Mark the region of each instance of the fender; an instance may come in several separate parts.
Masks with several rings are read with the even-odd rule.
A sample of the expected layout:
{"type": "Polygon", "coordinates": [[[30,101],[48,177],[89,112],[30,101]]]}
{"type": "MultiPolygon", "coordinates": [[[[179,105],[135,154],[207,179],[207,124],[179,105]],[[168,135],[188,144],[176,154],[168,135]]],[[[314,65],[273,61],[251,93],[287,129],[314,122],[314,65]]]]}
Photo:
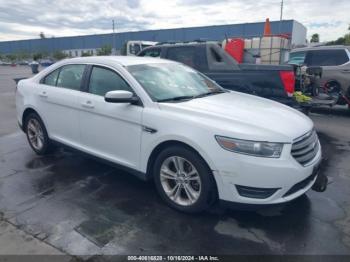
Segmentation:
{"type": "Polygon", "coordinates": [[[141,147],[141,154],[142,158],[140,160],[140,171],[145,172],[147,172],[147,169],[148,161],[152,153],[156,147],[163,143],[168,142],[179,142],[187,145],[197,151],[200,156],[204,159],[212,171],[217,170],[217,169],[214,163],[205,151],[206,150],[203,150],[201,146],[182,135],[166,135],[168,136],[157,137],[159,138],[155,139],[148,144],[146,148],[141,147]]]}

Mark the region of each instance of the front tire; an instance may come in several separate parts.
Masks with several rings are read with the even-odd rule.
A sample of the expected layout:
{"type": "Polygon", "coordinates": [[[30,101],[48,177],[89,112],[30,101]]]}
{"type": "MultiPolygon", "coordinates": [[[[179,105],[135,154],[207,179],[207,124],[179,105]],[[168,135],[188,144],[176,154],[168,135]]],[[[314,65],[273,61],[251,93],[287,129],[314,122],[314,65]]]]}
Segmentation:
{"type": "Polygon", "coordinates": [[[214,203],[217,198],[216,184],[210,169],[204,160],[196,153],[186,147],[178,146],[172,146],[162,151],[155,160],[154,171],[154,178],[156,187],[161,198],[171,207],[180,211],[190,213],[197,213],[206,210],[214,203]]]}
{"type": "Polygon", "coordinates": [[[25,131],[29,144],[35,153],[39,155],[44,155],[50,152],[52,148],[51,142],[48,136],[47,131],[43,122],[39,116],[35,113],[30,113],[25,119],[24,123],[25,131]]]}

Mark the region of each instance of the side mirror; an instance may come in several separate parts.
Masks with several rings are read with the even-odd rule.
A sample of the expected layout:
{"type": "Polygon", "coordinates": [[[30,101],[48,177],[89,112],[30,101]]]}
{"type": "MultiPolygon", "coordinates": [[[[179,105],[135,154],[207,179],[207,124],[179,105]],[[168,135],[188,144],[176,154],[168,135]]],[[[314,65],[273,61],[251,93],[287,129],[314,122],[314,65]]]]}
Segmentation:
{"type": "Polygon", "coordinates": [[[136,104],[139,102],[139,98],[135,96],[134,95],[133,93],[129,91],[119,90],[114,90],[116,91],[111,91],[106,93],[105,96],[105,101],[111,103],[127,103],[136,104]]]}

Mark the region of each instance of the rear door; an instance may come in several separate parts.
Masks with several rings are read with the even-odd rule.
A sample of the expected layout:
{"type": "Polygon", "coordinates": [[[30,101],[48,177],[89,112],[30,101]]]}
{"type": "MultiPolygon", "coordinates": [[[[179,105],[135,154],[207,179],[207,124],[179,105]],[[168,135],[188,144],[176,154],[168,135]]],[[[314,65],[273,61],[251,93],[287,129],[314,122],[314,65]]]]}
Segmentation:
{"type": "Polygon", "coordinates": [[[50,138],[72,146],[77,146],[80,141],[78,118],[79,107],[78,106],[78,97],[80,93],[85,66],[81,64],[76,64],[72,65],[66,65],[52,72],[42,79],[38,89],[38,107],[40,110],[40,114],[43,116],[50,138]]]}
{"type": "Polygon", "coordinates": [[[329,81],[334,80],[338,82],[344,90],[350,86],[350,78],[349,57],[348,52],[344,49],[330,49],[326,50],[313,50],[309,51],[306,57],[306,64],[309,66],[321,66],[323,70],[321,82],[321,85],[323,85],[329,81]]]}
{"type": "Polygon", "coordinates": [[[142,119],[143,107],[138,105],[133,105],[125,103],[108,103],[104,100],[104,96],[108,91],[119,90],[125,90],[134,92],[123,76],[111,68],[100,66],[89,66],[89,79],[86,85],[86,92],[82,92],[79,97],[79,102],[80,110],[79,117],[81,137],[82,144],[84,145],[84,151],[116,163],[135,169],[137,169],[139,162],[141,138],[142,127],[141,123],[142,119]]]}

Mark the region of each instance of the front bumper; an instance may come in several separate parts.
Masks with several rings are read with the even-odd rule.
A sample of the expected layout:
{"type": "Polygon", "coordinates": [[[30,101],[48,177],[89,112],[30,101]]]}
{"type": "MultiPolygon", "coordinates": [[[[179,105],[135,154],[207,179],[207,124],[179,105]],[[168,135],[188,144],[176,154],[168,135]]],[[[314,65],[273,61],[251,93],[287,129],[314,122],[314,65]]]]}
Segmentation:
{"type": "Polygon", "coordinates": [[[218,188],[219,196],[220,200],[238,203],[249,204],[276,204],[290,201],[302,195],[310,189],[316,181],[317,175],[317,168],[320,164],[321,160],[321,147],[312,161],[307,166],[303,166],[294,159],[290,153],[291,149],[291,145],[285,145],[281,158],[277,159],[255,157],[237,154],[230,152],[222,152],[217,160],[222,163],[218,170],[213,172],[218,188]],[[244,188],[269,189],[277,189],[265,198],[258,198],[243,196],[241,191],[239,192],[239,186],[244,188]]]}

